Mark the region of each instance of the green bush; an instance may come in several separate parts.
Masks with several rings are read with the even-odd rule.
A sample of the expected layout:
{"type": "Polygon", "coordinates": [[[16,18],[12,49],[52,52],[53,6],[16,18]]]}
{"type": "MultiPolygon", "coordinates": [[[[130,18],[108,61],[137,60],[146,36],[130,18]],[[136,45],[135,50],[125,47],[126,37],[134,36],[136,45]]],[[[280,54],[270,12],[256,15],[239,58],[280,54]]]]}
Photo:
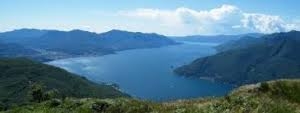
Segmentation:
{"type": "Polygon", "coordinates": [[[272,94],[276,96],[286,98],[291,101],[295,102],[300,103],[300,82],[291,82],[281,81],[283,82],[278,82],[274,83],[272,91],[272,94]]]}
{"type": "Polygon", "coordinates": [[[263,92],[265,92],[269,91],[270,88],[268,83],[266,82],[262,82],[260,85],[259,90],[263,92]]]}
{"type": "Polygon", "coordinates": [[[34,102],[38,102],[39,103],[45,100],[44,97],[44,86],[42,84],[38,83],[34,83],[29,87],[31,88],[30,93],[30,94],[32,98],[33,103],[34,102]]]}
{"type": "Polygon", "coordinates": [[[1,101],[0,103],[0,111],[2,111],[6,109],[5,103],[4,105],[1,101]]]}

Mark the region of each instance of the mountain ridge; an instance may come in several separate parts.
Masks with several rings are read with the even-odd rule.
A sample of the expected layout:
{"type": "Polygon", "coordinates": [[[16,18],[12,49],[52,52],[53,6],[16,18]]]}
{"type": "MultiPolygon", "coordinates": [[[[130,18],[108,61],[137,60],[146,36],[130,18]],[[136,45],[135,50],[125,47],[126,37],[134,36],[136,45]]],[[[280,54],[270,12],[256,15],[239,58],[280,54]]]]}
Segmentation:
{"type": "Polygon", "coordinates": [[[281,78],[299,78],[300,72],[299,66],[300,64],[300,55],[296,51],[300,49],[300,32],[296,31],[284,33],[277,33],[263,36],[254,40],[260,42],[251,44],[245,47],[239,48],[240,46],[234,49],[228,49],[230,50],[220,52],[214,55],[202,58],[198,58],[191,63],[178,68],[173,71],[179,75],[191,77],[208,77],[213,79],[217,81],[229,83],[239,85],[264,81],[281,78]]]}
{"type": "Polygon", "coordinates": [[[263,35],[264,34],[258,33],[247,33],[245,34],[229,35],[196,35],[186,36],[172,37],[170,38],[180,41],[184,41],[201,42],[211,42],[220,43],[224,43],[232,41],[238,40],[242,37],[248,36],[255,37],[259,37],[263,35]]]}
{"type": "MultiPolygon", "coordinates": [[[[70,31],[47,30],[29,29],[20,29],[18,30],[0,33],[0,40],[6,43],[11,43],[20,45],[29,48],[33,50],[40,50],[36,52],[42,51],[40,57],[39,61],[46,61],[64,58],[76,57],[81,56],[98,56],[115,53],[115,52],[125,50],[131,49],[148,48],[153,48],[171,45],[180,44],[165,36],[152,33],[131,32],[127,31],[117,30],[112,30],[107,32],[101,33],[97,33],[75,29],[70,31]]],[[[28,58],[32,58],[32,56],[28,58]]]]}

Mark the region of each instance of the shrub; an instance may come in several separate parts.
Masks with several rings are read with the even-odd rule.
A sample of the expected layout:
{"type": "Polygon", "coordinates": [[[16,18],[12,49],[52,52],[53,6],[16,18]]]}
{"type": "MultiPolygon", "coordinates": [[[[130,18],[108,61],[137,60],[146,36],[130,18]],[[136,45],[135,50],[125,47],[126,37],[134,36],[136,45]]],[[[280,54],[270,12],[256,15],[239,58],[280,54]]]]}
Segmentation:
{"type": "Polygon", "coordinates": [[[49,100],[55,98],[59,97],[58,96],[59,91],[55,89],[45,92],[43,99],[45,100],[49,100]]]}
{"type": "Polygon", "coordinates": [[[36,102],[40,102],[39,103],[43,101],[43,94],[44,96],[43,91],[44,87],[43,89],[44,86],[42,84],[38,83],[34,83],[29,87],[31,88],[30,93],[30,94],[32,97],[32,101],[36,102]]]}
{"type": "Polygon", "coordinates": [[[259,90],[263,92],[265,92],[269,91],[270,88],[268,83],[266,82],[262,82],[260,85],[259,90]]]}
{"type": "Polygon", "coordinates": [[[111,106],[111,105],[106,102],[101,101],[97,101],[99,102],[94,102],[96,103],[92,104],[92,109],[96,112],[98,112],[103,113],[101,112],[106,112],[107,108],[111,106]]]}
{"type": "Polygon", "coordinates": [[[62,101],[58,99],[52,99],[50,102],[50,107],[55,107],[60,105],[61,103],[62,105],[62,101]]]}
{"type": "Polygon", "coordinates": [[[39,83],[34,83],[30,85],[30,90],[29,92],[31,96],[33,102],[37,102],[40,103],[40,102],[52,99],[58,97],[58,90],[54,89],[53,90],[45,91],[45,86],[43,84],[39,83]]]}
{"type": "Polygon", "coordinates": [[[6,107],[4,103],[0,102],[0,111],[2,111],[6,109],[6,107]]]}

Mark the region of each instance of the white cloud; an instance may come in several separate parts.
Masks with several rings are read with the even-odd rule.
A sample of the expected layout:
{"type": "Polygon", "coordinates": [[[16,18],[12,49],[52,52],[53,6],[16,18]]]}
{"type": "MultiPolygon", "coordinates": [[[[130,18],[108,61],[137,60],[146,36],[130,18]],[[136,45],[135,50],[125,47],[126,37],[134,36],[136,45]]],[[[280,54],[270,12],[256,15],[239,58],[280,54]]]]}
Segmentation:
{"type": "Polygon", "coordinates": [[[249,32],[254,32],[269,33],[283,31],[288,31],[294,29],[299,29],[299,23],[289,23],[281,18],[280,16],[263,14],[255,13],[248,13],[243,11],[239,8],[235,6],[231,5],[222,5],[222,6],[209,10],[201,10],[199,11],[183,7],[172,10],[152,9],[148,9],[142,8],[134,10],[128,11],[121,11],[118,13],[122,16],[132,18],[138,21],[142,21],[143,27],[152,26],[149,32],[156,32],[171,35],[180,35],[203,34],[235,34],[249,32]],[[153,28],[153,25],[148,24],[156,24],[157,28],[153,28]]]}
{"type": "Polygon", "coordinates": [[[241,20],[244,28],[247,28],[251,30],[252,31],[257,31],[265,33],[270,33],[275,32],[286,31],[288,29],[286,25],[287,25],[279,16],[275,16],[262,14],[249,14],[245,13],[244,16],[245,17],[241,20]]]}

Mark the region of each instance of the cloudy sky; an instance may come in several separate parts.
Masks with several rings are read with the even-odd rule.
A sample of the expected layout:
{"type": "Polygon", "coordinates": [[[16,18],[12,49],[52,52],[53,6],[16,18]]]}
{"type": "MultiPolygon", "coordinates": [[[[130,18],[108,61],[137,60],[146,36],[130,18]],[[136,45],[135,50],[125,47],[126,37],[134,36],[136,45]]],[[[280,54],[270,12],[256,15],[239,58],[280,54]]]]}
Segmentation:
{"type": "Polygon", "coordinates": [[[64,30],[79,29],[97,32],[104,32],[113,29],[118,29],[131,31],[150,32],[154,32],[166,35],[205,35],[228,34],[236,34],[257,32],[266,33],[295,30],[300,30],[300,13],[299,0],[150,0],[76,0],[0,0],[0,32],[23,28],[54,29],[64,30]]]}

